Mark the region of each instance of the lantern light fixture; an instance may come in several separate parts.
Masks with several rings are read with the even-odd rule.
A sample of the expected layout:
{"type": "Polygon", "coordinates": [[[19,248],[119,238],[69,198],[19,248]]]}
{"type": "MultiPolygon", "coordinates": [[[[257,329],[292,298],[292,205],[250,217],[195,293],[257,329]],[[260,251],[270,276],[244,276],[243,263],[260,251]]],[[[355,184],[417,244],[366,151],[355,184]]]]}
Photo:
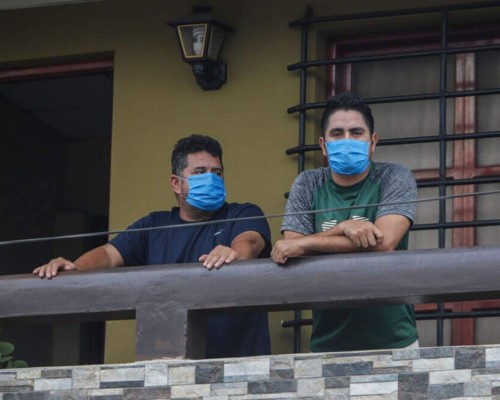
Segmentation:
{"type": "Polygon", "coordinates": [[[225,38],[227,32],[235,31],[231,27],[217,20],[210,15],[212,8],[208,6],[192,6],[192,15],[167,22],[168,25],[176,29],[178,43],[183,61],[191,65],[197,84],[201,86],[203,90],[213,90],[218,89],[227,81],[227,64],[220,59],[220,54],[225,38]]]}

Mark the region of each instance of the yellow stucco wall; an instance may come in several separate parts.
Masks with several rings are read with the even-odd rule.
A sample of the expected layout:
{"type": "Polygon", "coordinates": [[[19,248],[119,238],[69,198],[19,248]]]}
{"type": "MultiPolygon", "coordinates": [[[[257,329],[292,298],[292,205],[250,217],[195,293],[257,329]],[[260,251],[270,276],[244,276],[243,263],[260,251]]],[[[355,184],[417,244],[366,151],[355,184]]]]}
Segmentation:
{"type": "MultiPolygon", "coordinates": [[[[313,0],[221,0],[204,1],[214,7],[213,15],[237,29],[236,33],[229,35],[222,55],[228,64],[228,82],[220,91],[204,92],[196,85],[189,65],[181,62],[173,29],[165,25],[166,21],[189,13],[189,2],[166,0],[110,0],[101,2],[0,12],[0,66],[38,63],[56,57],[71,57],[76,60],[85,55],[110,52],[114,54],[114,84],[110,216],[110,229],[121,229],[150,210],[169,209],[176,201],[169,188],[169,158],[172,147],[179,138],[192,133],[201,133],[215,136],[223,144],[225,173],[229,201],[258,203],[266,214],[282,213],[285,205],[284,196],[297,172],[296,157],[285,156],[285,149],[296,145],[298,138],[298,118],[287,114],[286,109],[299,101],[299,74],[287,72],[286,66],[299,61],[300,31],[289,27],[288,23],[303,16],[307,3],[312,6],[316,15],[341,14],[354,12],[455,3],[460,1],[367,1],[340,2],[313,0]]],[[[133,323],[108,325],[106,363],[129,361],[133,358],[133,323]]],[[[292,317],[281,313],[272,315],[273,352],[291,352],[291,330],[283,331],[279,326],[279,320],[292,317]]],[[[324,92],[314,84],[309,87],[308,100],[323,100],[324,92]]],[[[324,54],[320,39],[311,39],[311,55],[324,54]]],[[[279,238],[280,219],[270,219],[273,241],[279,238]]],[[[308,143],[316,142],[314,131],[309,129],[308,143]]]]}

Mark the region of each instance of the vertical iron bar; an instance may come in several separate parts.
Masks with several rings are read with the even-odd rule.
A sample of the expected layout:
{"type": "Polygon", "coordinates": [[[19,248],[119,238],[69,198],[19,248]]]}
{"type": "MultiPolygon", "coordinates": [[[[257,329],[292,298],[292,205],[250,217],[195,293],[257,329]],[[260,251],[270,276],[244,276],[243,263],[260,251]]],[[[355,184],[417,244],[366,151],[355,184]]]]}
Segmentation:
{"type": "MultiPolygon", "coordinates": [[[[300,71],[300,105],[303,105],[307,103],[307,69],[303,67],[300,71]]],[[[301,62],[306,62],[308,53],[308,24],[302,25],[301,34],[301,62]]],[[[306,139],[306,111],[301,109],[299,116],[299,146],[304,146],[306,139]]],[[[298,323],[294,328],[294,353],[300,353],[301,349],[301,327],[298,323]]],[[[298,153],[298,174],[305,170],[305,154],[303,150],[298,153]]],[[[295,310],[294,314],[294,318],[297,322],[301,320],[301,310],[295,310]]]]}
{"type": "MultiPolygon", "coordinates": [[[[300,105],[305,105],[307,102],[307,68],[301,68],[300,73],[300,99],[299,101],[300,105]]],[[[301,30],[301,62],[307,62],[308,45],[308,25],[304,25],[301,30]]],[[[306,138],[306,111],[301,109],[299,116],[299,146],[304,146],[306,138]]],[[[298,153],[298,173],[304,172],[305,162],[305,153],[302,151],[298,153]]]]}
{"type": "MultiPolygon", "coordinates": [[[[445,139],[447,131],[446,116],[447,118],[447,106],[445,94],[447,90],[447,65],[448,57],[447,53],[441,53],[440,58],[440,76],[439,91],[440,95],[439,112],[439,135],[441,139],[439,143],[439,178],[442,183],[446,178],[446,166],[447,144],[445,139]]],[[[447,41],[448,27],[448,10],[443,10],[441,14],[441,50],[446,50],[448,45],[447,41]]],[[[446,194],[446,186],[440,182],[439,187],[439,196],[442,197],[439,202],[439,223],[443,225],[446,221],[446,201],[444,197],[446,194]]],[[[444,342],[444,328],[443,330],[444,320],[441,316],[436,319],[436,324],[437,346],[443,346],[444,342]]],[[[442,225],[438,230],[439,236],[439,248],[445,248],[446,244],[446,231],[442,225]]],[[[444,306],[441,301],[438,305],[438,312],[444,312],[444,306]]]]}

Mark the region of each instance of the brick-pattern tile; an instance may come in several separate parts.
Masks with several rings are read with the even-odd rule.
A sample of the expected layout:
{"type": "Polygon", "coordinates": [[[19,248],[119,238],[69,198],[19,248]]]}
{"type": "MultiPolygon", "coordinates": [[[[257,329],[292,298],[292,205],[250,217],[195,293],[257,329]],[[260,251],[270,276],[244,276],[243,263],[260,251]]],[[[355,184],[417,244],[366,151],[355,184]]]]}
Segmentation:
{"type": "Polygon", "coordinates": [[[224,366],[223,362],[216,362],[212,363],[201,363],[195,366],[195,384],[210,383],[222,383],[224,380],[224,366]]]}
{"type": "Polygon", "coordinates": [[[273,393],[296,392],[297,390],[297,380],[283,380],[279,381],[275,380],[268,380],[266,381],[258,381],[248,382],[248,394],[262,394],[273,393]]]}
{"type": "Polygon", "coordinates": [[[45,379],[66,378],[71,378],[72,376],[72,370],[70,369],[47,369],[41,371],[41,378],[45,379]]]}
{"type": "Polygon", "coordinates": [[[24,393],[20,392],[18,393],[7,393],[3,395],[2,400],[50,400],[49,393],[47,392],[34,392],[24,393]]]}
{"type": "Polygon", "coordinates": [[[485,349],[457,348],[455,352],[455,369],[477,369],[486,367],[486,360],[485,349]]]}
{"type": "Polygon", "coordinates": [[[350,377],[346,376],[341,376],[343,377],[329,377],[325,378],[325,388],[333,389],[340,388],[348,388],[350,385],[350,377]]]}
{"type": "Polygon", "coordinates": [[[452,347],[435,347],[433,348],[424,348],[420,349],[420,358],[430,359],[433,358],[443,358],[454,357],[455,353],[455,349],[452,347]]]}
{"type": "Polygon", "coordinates": [[[464,387],[463,383],[457,383],[453,384],[433,385],[429,385],[429,400],[445,399],[449,399],[459,397],[463,397],[464,393],[464,387]]]}
{"type": "Polygon", "coordinates": [[[371,374],[373,371],[373,366],[371,362],[355,362],[357,363],[337,364],[329,364],[323,365],[323,376],[327,377],[338,376],[349,376],[356,375],[371,374]]]}
{"type": "Polygon", "coordinates": [[[400,399],[413,399],[415,400],[426,399],[428,395],[429,381],[429,374],[421,372],[422,373],[414,373],[402,374],[398,376],[398,394],[400,399]]]}
{"type": "Polygon", "coordinates": [[[313,400],[327,399],[342,400],[411,400],[436,399],[473,400],[500,399],[500,346],[480,346],[385,350],[381,351],[342,353],[322,353],[195,361],[165,360],[110,366],[86,366],[58,368],[38,368],[0,371],[0,400],[120,400],[151,399],[182,400],[187,399],[212,400],[269,400],[290,399],[313,400]]]}
{"type": "Polygon", "coordinates": [[[276,369],[270,371],[270,378],[273,379],[293,379],[295,374],[293,369],[276,369]]]}
{"type": "Polygon", "coordinates": [[[166,400],[171,398],[171,388],[167,386],[168,387],[158,387],[132,388],[127,388],[123,390],[123,400],[133,400],[156,399],[164,399],[166,400]]]}

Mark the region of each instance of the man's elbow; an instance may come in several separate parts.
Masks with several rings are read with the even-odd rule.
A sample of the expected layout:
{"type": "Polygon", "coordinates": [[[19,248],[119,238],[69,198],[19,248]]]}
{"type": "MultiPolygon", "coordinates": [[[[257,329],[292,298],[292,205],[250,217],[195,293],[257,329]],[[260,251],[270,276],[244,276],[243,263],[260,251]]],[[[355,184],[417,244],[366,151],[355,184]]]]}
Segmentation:
{"type": "Polygon", "coordinates": [[[238,260],[248,260],[258,258],[264,249],[265,245],[263,241],[256,240],[252,240],[246,242],[244,246],[232,246],[233,250],[235,250],[238,255],[238,260]]]}
{"type": "Polygon", "coordinates": [[[381,252],[385,252],[396,251],[398,246],[399,242],[385,240],[381,243],[380,243],[374,247],[374,251],[381,252]]]}
{"type": "Polygon", "coordinates": [[[376,251],[379,252],[389,252],[397,250],[395,246],[385,245],[380,245],[382,246],[377,246],[376,251]]]}

